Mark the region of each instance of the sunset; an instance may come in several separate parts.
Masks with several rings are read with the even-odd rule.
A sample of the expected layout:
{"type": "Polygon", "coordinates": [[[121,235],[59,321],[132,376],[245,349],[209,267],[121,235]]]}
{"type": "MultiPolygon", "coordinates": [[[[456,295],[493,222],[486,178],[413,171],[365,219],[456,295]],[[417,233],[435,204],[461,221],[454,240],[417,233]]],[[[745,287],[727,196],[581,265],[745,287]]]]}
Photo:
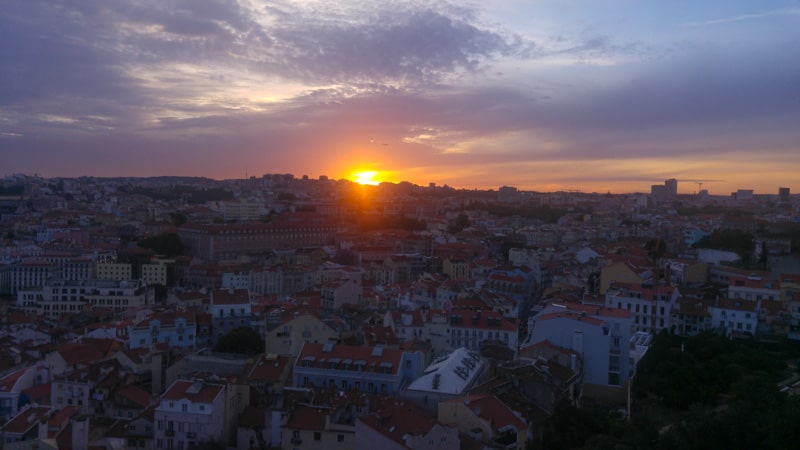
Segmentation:
{"type": "Polygon", "coordinates": [[[39,0],[5,3],[1,19],[0,174],[29,173],[52,177],[190,175],[221,179],[276,172],[354,180],[449,184],[461,188],[496,188],[505,184],[536,191],[642,192],[670,177],[682,180],[681,193],[692,193],[699,181],[712,193],[724,195],[741,188],[769,194],[796,181],[800,168],[799,58],[794,57],[800,37],[800,7],[794,1],[630,2],[551,1],[441,2],[359,2],[279,1],[54,2],[39,0]],[[355,165],[381,169],[373,178],[351,175],[355,165]]]}

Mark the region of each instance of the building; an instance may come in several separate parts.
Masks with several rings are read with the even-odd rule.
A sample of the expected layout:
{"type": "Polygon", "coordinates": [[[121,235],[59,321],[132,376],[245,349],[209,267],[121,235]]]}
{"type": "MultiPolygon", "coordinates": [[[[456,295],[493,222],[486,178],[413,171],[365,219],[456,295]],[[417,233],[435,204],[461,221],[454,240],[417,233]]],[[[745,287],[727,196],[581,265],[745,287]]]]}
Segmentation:
{"type": "Polygon", "coordinates": [[[518,335],[517,326],[504,317],[501,313],[490,311],[452,310],[450,314],[450,349],[455,349],[463,347],[473,351],[480,351],[482,347],[488,343],[502,344],[516,354],[518,335]]]}
{"type": "Polygon", "coordinates": [[[211,300],[208,308],[208,312],[212,318],[212,326],[214,333],[217,337],[226,334],[234,329],[241,327],[251,327],[252,311],[248,289],[214,289],[211,294],[211,300]]]}
{"type": "Polygon", "coordinates": [[[389,450],[418,449],[445,450],[449,449],[456,450],[461,448],[458,428],[453,426],[447,426],[438,421],[436,415],[427,410],[407,402],[394,402],[377,412],[361,416],[356,420],[355,431],[355,450],[372,450],[376,449],[389,450]]]}
{"type": "Polygon", "coordinates": [[[623,283],[613,283],[606,292],[605,306],[610,308],[627,309],[631,314],[636,331],[650,332],[654,335],[663,330],[671,328],[671,313],[680,294],[676,287],[668,286],[652,286],[623,283]]]}
{"type": "Polygon", "coordinates": [[[493,448],[508,448],[525,449],[530,436],[529,425],[508,406],[496,397],[490,394],[473,394],[444,401],[439,405],[438,418],[441,423],[455,427],[460,431],[493,448]]]}
{"type": "Polygon", "coordinates": [[[277,310],[268,316],[267,331],[265,341],[265,353],[298,356],[305,343],[322,343],[340,339],[339,332],[309,312],[293,312],[285,313],[277,310]]]}
{"type": "Polygon", "coordinates": [[[426,368],[421,376],[413,381],[401,394],[402,398],[413,402],[429,410],[436,411],[440,402],[467,394],[473,387],[483,381],[488,375],[489,363],[476,352],[469,351],[465,348],[459,348],[448,354],[438,357],[426,368]]]}
{"type": "Polygon", "coordinates": [[[145,306],[152,304],[154,297],[154,290],[141,280],[115,280],[98,279],[80,281],[52,280],[45,284],[41,288],[24,291],[20,291],[17,296],[18,305],[24,310],[34,314],[40,314],[52,318],[57,318],[64,314],[72,314],[82,311],[87,308],[108,308],[116,310],[123,310],[145,306]]]}
{"type": "Polygon", "coordinates": [[[175,381],[161,397],[159,404],[155,410],[155,426],[154,435],[155,449],[189,449],[199,443],[214,440],[222,440],[224,436],[225,410],[225,386],[220,384],[213,384],[202,381],[180,380],[175,381]]]}
{"type": "Polygon", "coordinates": [[[264,254],[276,249],[324,246],[333,243],[337,226],[324,216],[311,213],[284,213],[268,223],[241,223],[221,225],[188,224],[178,228],[178,233],[185,246],[188,255],[207,261],[228,260],[236,258],[240,255],[257,254],[264,254]]]}
{"type": "Polygon", "coordinates": [[[13,264],[0,268],[0,279],[6,280],[0,286],[0,291],[16,296],[19,291],[41,287],[58,274],[59,270],[54,263],[46,261],[29,261],[25,262],[13,264]]]}
{"type": "Polygon", "coordinates": [[[96,266],[96,279],[103,280],[131,280],[133,277],[133,266],[129,263],[114,263],[109,262],[105,263],[98,263],[96,266]]]}
{"type": "Polygon", "coordinates": [[[583,396],[601,399],[618,400],[624,399],[626,394],[626,385],[635,368],[631,366],[629,344],[634,328],[633,318],[630,311],[625,309],[587,305],[552,303],[528,321],[529,339],[522,345],[523,353],[527,347],[546,340],[557,346],[575,351],[583,358],[584,379],[583,396]]]}
{"type": "Polygon", "coordinates": [[[422,374],[424,358],[421,352],[407,352],[378,345],[372,348],[346,345],[338,345],[331,341],[323,344],[308,343],[304,345],[294,366],[293,375],[295,387],[326,387],[337,388],[343,391],[356,390],[375,393],[395,394],[422,374]]]}
{"type": "Polygon", "coordinates": [[[714,329],[726,335],[754,335],[758,326],[758,318],[759,302],[727,298],[719,298],[713,305],[709,306],[709,312],[711,315],[711,322],[714,329]]]}
{"type": "Polygon", "coordinates": [[[197,345],[197,325],[193,315],[189,313],[162,312],[154,315],[150,318],[130,327],[128,332],[130,349],[144,348],[151,349],[160,344],[187,349],[194,349],[197,345]]]}

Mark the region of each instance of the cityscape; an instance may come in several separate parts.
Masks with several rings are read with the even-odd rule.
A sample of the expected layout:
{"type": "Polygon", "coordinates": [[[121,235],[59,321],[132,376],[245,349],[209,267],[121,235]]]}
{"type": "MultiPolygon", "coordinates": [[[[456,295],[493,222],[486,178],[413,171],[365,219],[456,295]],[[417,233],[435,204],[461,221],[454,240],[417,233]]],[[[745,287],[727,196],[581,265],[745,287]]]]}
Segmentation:
{"type": "Polygon", "coordinates": [[[342,2],[315,0],[3,1],[0,16],[0,449],[183,450],[365,450],[386,449],[666,450],[795,449],[800,441],[800,62],[800,6],[796,0],[678,2],[559,0],[353,0],[342,2]]]}
{"type": "Polygon", "coordinates": [[[482,190],[423,185],[273,174],[226,180],[193,177],[111,178],[49,178],[19,174],[0,179],[0,292],[4,306],[0,321],[0,431],[4,448],[237,448],[358,449],[384,445],[394,448],[594,448],[592,441],[673,449],[706,439],[692,425],[671,416],[691,409],[706,426],[728,426],[739,421],[740,383],[751,383],[757,397],[773,406],[749,406],[748,414],[770,422],[770,428],[746,432],[756,448],[768,440],[780,448],[794,436],[800,348],[800,197],[785,186],[768,195],[740,189],[728,195],[678,194],[681,182],[671,178],[639,194],[523,191],[511,186],[482,190]]]}

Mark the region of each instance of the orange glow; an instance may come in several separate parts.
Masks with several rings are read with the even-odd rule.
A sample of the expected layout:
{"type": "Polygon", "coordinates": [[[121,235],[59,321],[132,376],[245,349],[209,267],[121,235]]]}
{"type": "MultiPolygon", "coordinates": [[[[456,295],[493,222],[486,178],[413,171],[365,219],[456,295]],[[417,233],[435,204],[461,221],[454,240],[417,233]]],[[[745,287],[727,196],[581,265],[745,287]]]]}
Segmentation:
{"type": "Polygon", "coordinates": [[[357,183],[365,185],[377,185],[381,182],[376,179],[378,172],[376,171],[361,171],[359,172],[354,172],[351,176],[351,180],[357,183]]]}

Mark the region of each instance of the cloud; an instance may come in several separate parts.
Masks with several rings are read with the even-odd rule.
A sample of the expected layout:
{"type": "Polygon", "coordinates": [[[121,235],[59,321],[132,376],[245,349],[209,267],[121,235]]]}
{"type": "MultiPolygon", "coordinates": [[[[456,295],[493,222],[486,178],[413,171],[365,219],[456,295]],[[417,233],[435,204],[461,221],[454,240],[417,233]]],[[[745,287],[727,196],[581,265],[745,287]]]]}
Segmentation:
{"type": "Polygon", "coordinates": [[[750,14],[743,14],[734,16],[695,22],[689,22],[682,24],[684,26],[693,27],[725,24],[744,21],[760,19],[776,16],[783,16],[800,15],[800,8],[784,8],[786,9],[773,10],[760,13],[750,14]]]}

